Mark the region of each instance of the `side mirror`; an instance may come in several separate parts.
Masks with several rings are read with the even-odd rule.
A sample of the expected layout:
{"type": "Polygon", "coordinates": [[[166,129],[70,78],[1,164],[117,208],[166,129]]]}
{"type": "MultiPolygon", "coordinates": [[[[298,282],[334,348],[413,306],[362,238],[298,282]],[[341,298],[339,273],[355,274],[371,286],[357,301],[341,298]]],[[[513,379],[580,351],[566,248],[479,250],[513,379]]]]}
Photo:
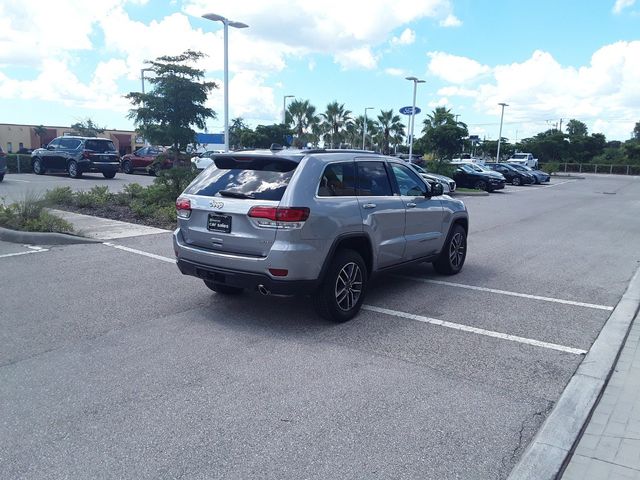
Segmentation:
{"type": "Polygon", "coordinates": [[[432,181],[428,181],[429,187],[429,191],[425,193],[425,198],[430,198],[434,196],[438,196],[443,195],[443,187],[440,183],[432,181]]]}

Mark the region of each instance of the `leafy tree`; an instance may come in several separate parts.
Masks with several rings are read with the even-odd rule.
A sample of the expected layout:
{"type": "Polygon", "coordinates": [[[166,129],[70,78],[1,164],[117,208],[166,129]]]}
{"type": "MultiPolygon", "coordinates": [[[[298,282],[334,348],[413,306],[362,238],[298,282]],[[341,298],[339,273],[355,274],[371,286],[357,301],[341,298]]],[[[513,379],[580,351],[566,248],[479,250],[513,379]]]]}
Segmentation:
{"type": "Polygon", "coordinates": [[[566,140],[566,135],[555,129],[551,129],[544,132],[539,133],[533,137],[524,139],[521,142],[522,150],[533,153],[541,162],[559,162],[566,158],[569,146],[566,140]]]}
{"type": "Polygon", "coordinates": [[[231,149],[243,148],[242,136],[244,131],[250,130],[249,126],[247,125],[241,117],[237,117],[239,118],[232,119],[232,123],[229,127],[229,144],[231,149]]]}
{"type": "Polygon", "coordinates": [[[87,119],[76,123],[71,126],[74,134],[85,137],[96,137],[100,134],[104,133],[106,127],[100,127],[95,124],[90,118],[87,119]]]}
{"type": "Polygon", "coordinates": [[[381,110],[380,114],[377,117],[378,128],[382,134],[381,145],[381,150],[383,154],[390,154],[390,143],[393,138],[396,143],[402,143],[395,141],[400,137],[404,137],[404,126],[401,121],[400,116],[393,113],[393,108],[387,111],[381,110]]]}
{"type": "Polygon", "coordinates": [[[250,129],[245,130],[242,132],[241,141],[244,146],[255,148],[270,148],[273,143],[285,146],[289,146],[287,139],[290,134],[290,131],[285,124],[273,124],[271,125],[258,125],[254,131],[250,129]]]}
{"type": "Polygon", "coordinates": [[[580,121],[575,119],[571,119],[567,124],[566,129],[567,129],[567,133],[570,138],[579,137],[583,137],[587,135],[588,131],[586,124],[580,121]]]}
{"type": "Polygon", "coordinates": [[[640,121],[638,122],[636,122],[633,132],[633,138],[636,140],[640,140],[640,121]]]}
{"type": "Polygon", "coordinates": [[[427,149],[434,153],[437,159],[441,162],[451,159],[456,153],[460,151],[463,139],[468,136],[468,130],[466,124],[462,122],[456,122],[455,117],[450,110],[443,107],[438,107],[430,114],[429,114],[423,123],[424,145],[427,149]]]}
{"type": "Polygon", "coordinates": [[[205,71],[189,66],[205,56],[204,53],[188,50],[178,56],[162,56],[147,63],[155,75],[148,80],[153,86],[153,90],[148,93],[131,92],[126,96],[135,108],[130,110],[128,117],[133,119],[141,134],[151,142],[164,145],[171,145],[174,152],[174,165],[177,161],[178,153],[195,141],[196,133],[192,126],[204,130],[207,118],[216,118],[215,111],[205,106],[208,94],[213,89],[219,87],[213,82],[203,81],[205,71]]]}
{"type": "Polygon", "coordinates": [[[335,148],[336,143],[340,146],[343,130],[351,119],[350,115],[352,112],[344,108],[344,104],[340,104],[336,101],[328,104],[325,112],[320,114],[327,126],[331,148],[335,148]]]}

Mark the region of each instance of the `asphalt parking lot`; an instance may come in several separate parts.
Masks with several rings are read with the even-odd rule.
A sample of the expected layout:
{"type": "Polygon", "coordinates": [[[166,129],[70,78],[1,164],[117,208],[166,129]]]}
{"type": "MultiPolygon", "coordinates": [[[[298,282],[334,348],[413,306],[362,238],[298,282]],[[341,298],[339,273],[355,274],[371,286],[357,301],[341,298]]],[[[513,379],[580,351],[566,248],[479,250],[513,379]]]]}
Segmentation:
{"type": "Polygon", "coordinates": [[[181,276],[174,264],[169,233],[126,238],[111,243],[54,247],[0,243],[0,268],[3,277],[0,325],[0,470],[6,478],[179,478],[504,479],[550,411],[624,291],[640,261],[640,177],[592,176],[585,180],[556,179],[548,186],[509,187],[490,196],[465,198],[471,218],[467,264],[455,277],[439,277],[429,265],[417,265],[376,279],[368,293],[364,310],[351,322],[339,325],[323,322],[310,310],[307,299],[267,298],[248,293],[233,298],[214,295],[197,279],[181,276]]]}
{"type": "Polygon", "coordinates": [[[6,204],[24,199],[26,194],[43,194],[50,189],[68,186],[75,190],[88,190],[97,185],[107,185],[112,192],[120,192],[123,186],[132,183],[138,183],[144,186],[151,185],[155,177],[144,174],[129,174],[119,173],[112,179],[107,179],[98,173],[86,173],[79,179],[72,179],[66,173],[41,175],[29,174],[7,174],[0,186],[0,198],[4,198],[6,204]]]}

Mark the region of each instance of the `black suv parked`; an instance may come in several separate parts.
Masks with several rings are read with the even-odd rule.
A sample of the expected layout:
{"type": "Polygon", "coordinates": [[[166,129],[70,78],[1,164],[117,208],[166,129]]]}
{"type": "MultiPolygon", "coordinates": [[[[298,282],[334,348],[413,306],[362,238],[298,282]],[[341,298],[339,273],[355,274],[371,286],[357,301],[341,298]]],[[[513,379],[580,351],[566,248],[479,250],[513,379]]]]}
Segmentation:
{"type": "Polygon", "coordinates": [[[80,178],[84,172],[101,172],[105,178],[114,178],[120,166],[120,159],[114,143],[110,139],[90,137],[65,136],[54,139],[46,147],[37,149],[32,152],[32,166],[34,173],[41,175],[48,171],[66,171],[73,178],[80,178]]]}
{"type": "Polygon", "coordinates": [[[502,174],[508,182],[515,186],[524,185],[535,183],[535,177],[527,172],[520,171],[513,166],[507,163],[485,163],[485,167],[489,168],[502,174]]]}
{"type": "Polygon", "coordinates": [[[472,164],[460,164],[454,173],[454,178],[458,187],[473,188],[490,192],[499,189],[504,189],[505,185],[505,177],[496,172],[483,170],[482,168],[472,164]]]}

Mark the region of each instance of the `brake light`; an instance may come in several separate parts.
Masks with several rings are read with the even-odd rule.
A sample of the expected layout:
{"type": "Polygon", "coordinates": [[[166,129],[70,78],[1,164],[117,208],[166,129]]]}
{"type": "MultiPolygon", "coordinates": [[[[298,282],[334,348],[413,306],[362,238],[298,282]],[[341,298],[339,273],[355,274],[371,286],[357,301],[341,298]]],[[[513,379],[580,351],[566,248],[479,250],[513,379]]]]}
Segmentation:
{"type": "Polygon", "coordinates": [[[283,277],[288,275],[288,270],[286,269],[269,268],[268,271],[274,276],[276,276],[283,277]]]}
{"type": "Polygon", "coordinates": [[[181,197],[176,200],[176,206],[177,216],[181,218],[189,218],[191,214],[191,208],[190,199],[181,197]]]}
{"type": "Polygon", "coordinates": [[[303,222],[308,219],[310,212],[309,208],[305,207],[279,207],[253,206],[248,213],[249,217],[256,219],[258,226],[268,228],[282,228],[287,229],[302,228],[303,222]]]}

